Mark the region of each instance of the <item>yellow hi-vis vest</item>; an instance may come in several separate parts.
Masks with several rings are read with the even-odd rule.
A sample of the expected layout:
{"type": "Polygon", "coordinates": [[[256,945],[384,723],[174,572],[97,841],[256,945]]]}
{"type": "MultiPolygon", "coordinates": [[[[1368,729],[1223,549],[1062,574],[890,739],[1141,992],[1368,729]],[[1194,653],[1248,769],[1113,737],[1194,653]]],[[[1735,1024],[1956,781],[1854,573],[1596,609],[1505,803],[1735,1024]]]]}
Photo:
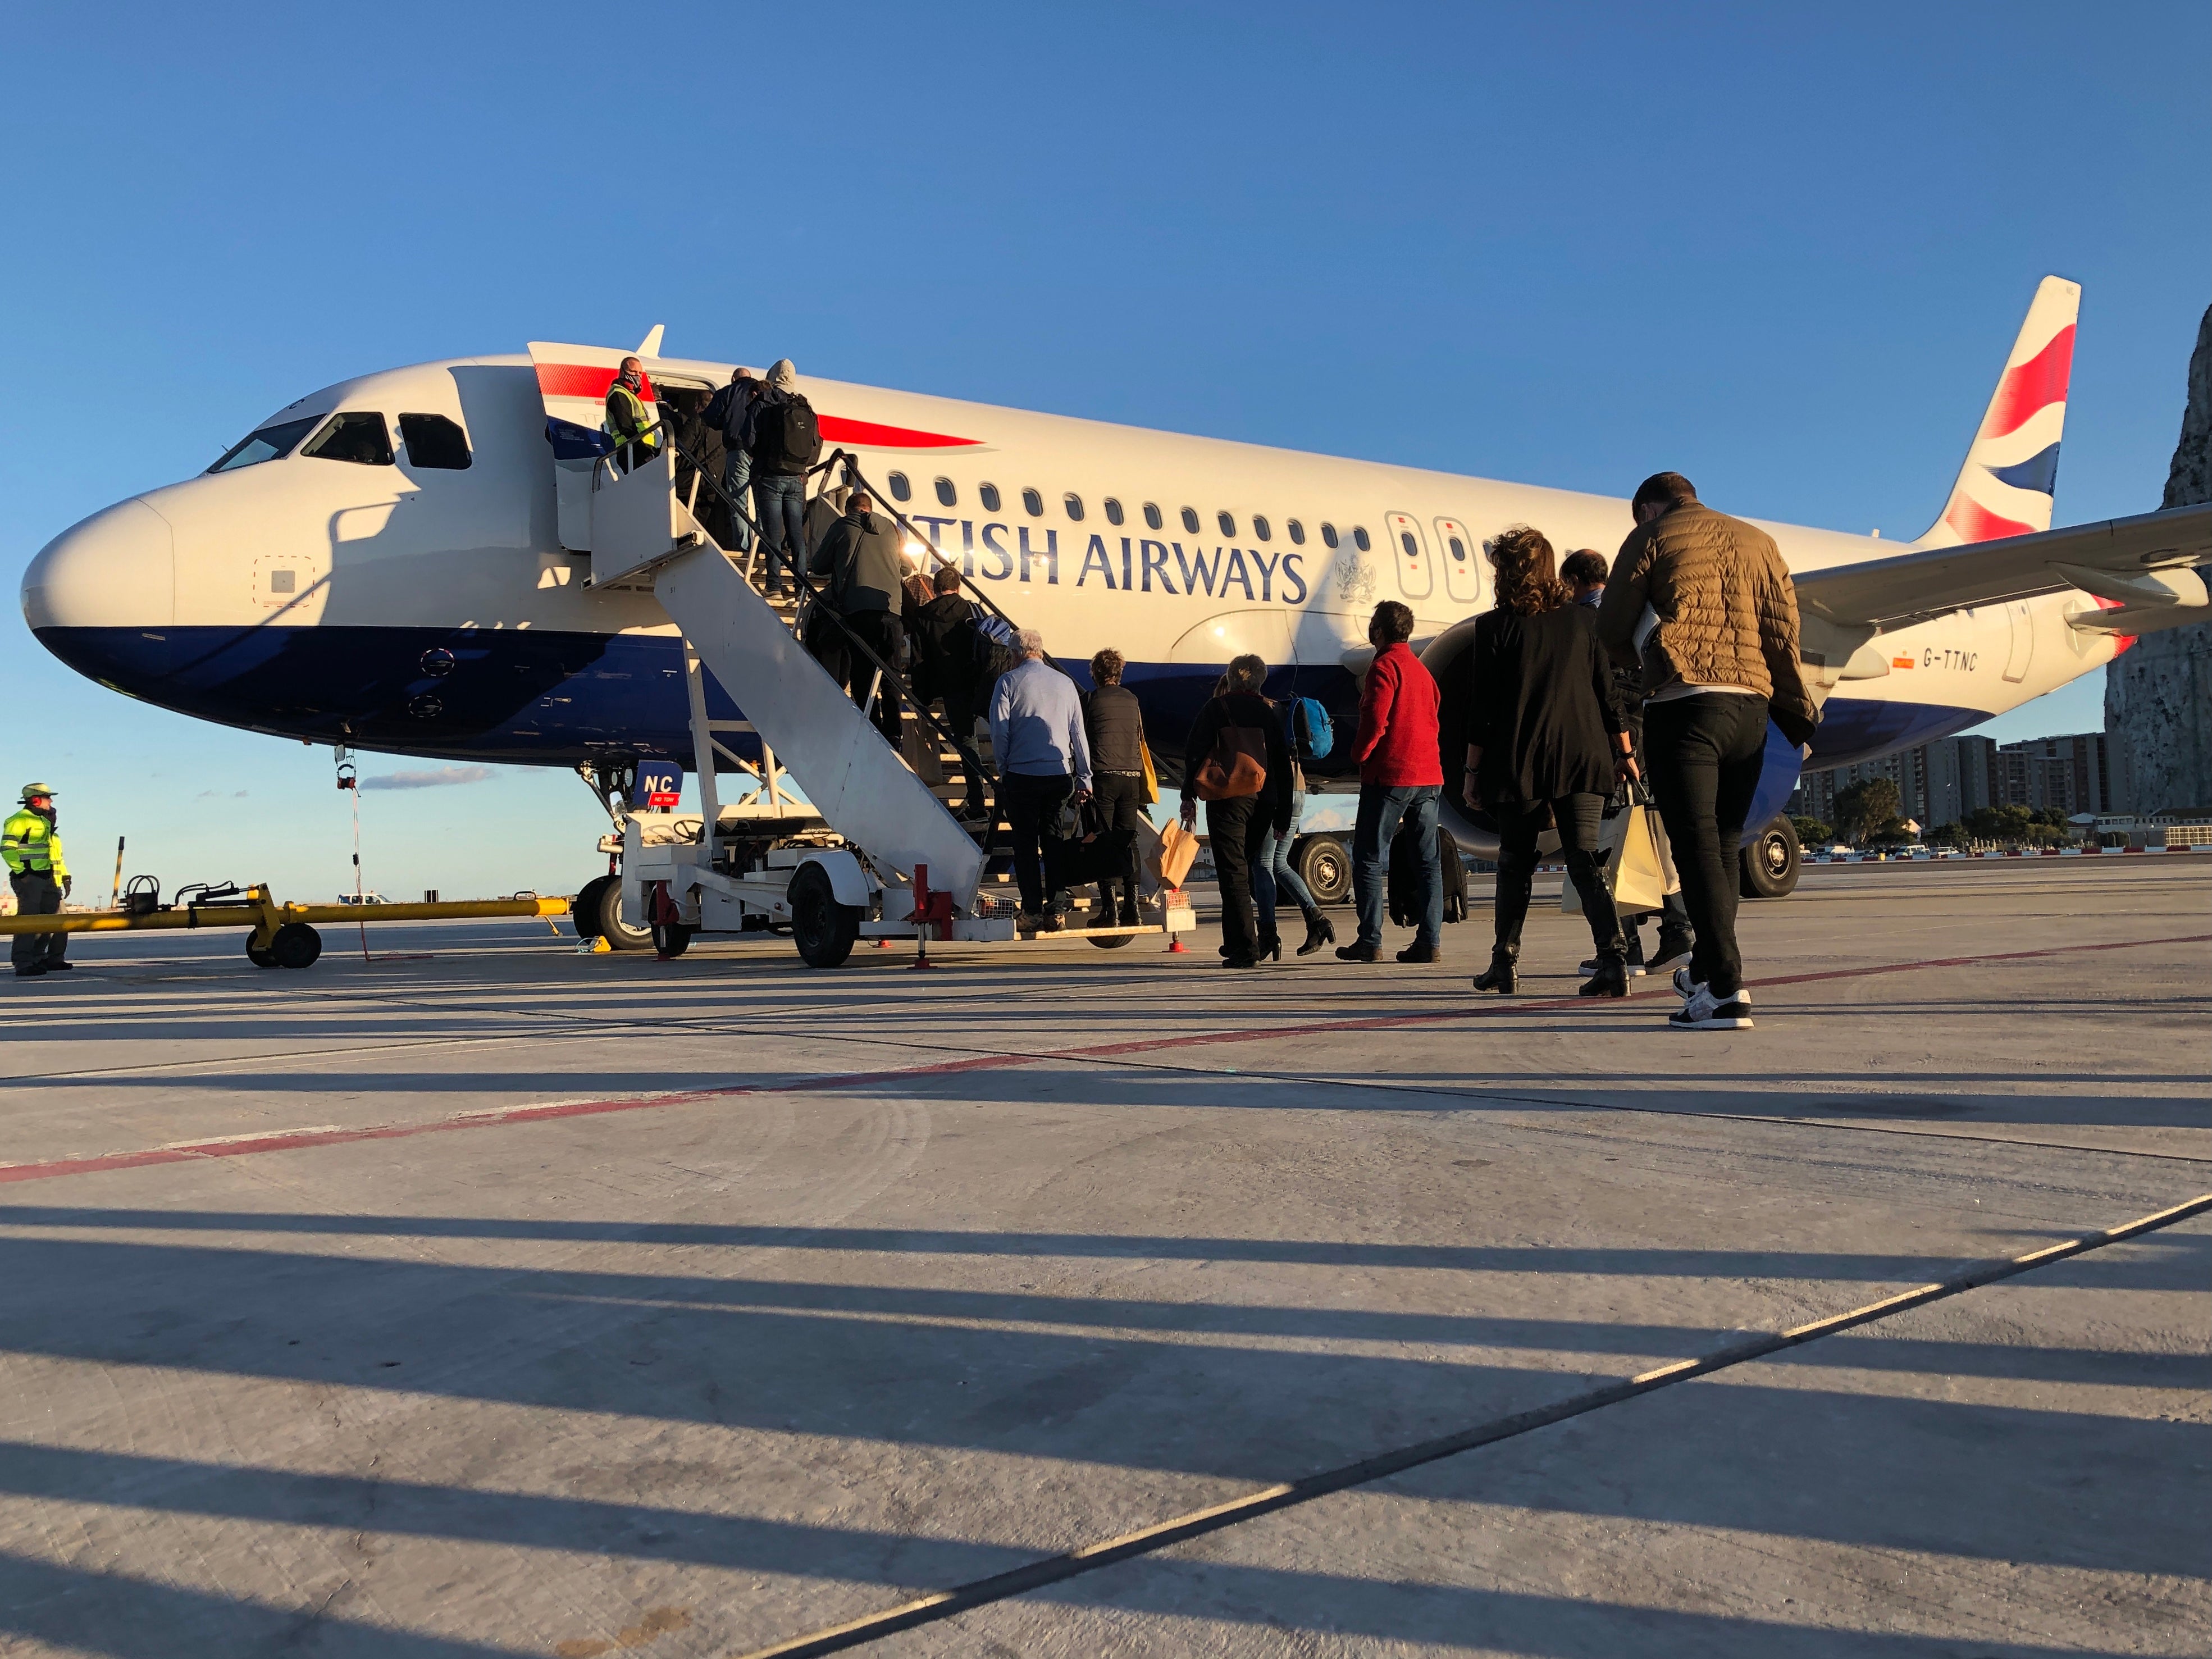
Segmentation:
{"type": "MultiPolygon", "coordinates": [[[[640,396],[617,379],[610,386],[609,403],[613,406],[618,400],[622,412],[619,417],[611,406],[602,428],[619,442],[631,441],[627,434],[644,434],[644,429],[653,423],[646,405],[640,396]]],[[[658,434],[644,434],[634,439],[641,450],[658,450],[658,434]]]]}
{"type": "Polygon", "coordinates": [[[51,873],[57,880],[68,876],[61,841],[47,817],[26,807],[9,816],[0,828],[0,857],[10,874],[51,873]]]}

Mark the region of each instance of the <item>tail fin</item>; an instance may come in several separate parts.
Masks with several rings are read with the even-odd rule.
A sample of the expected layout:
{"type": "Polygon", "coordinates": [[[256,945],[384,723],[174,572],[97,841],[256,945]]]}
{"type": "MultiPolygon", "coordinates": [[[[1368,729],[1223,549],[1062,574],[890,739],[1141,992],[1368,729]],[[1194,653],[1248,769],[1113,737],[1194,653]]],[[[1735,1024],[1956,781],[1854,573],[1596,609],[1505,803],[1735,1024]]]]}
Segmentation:
{"type": "Polygon", "coordinates": [[[2079,284],[2048,275],[2040,283],[1994,394],[1941,517],[1915,545],[1937,548],[2045,531],[2051,526],[2056,473],[2066,407],[2080,296],[2079,284]]]}

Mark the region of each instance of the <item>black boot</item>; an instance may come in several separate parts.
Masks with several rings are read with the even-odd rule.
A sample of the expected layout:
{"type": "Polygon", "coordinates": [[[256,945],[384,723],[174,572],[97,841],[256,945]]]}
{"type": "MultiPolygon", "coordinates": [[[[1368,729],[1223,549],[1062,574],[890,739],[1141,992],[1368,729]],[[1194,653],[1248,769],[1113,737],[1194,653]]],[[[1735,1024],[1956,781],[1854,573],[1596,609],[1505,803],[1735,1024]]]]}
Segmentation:
{"type": "Polygon", "coordinates": [[[1308,956],[1334,942],[1336,937],[1333,927],[1325,916],[1317,912],[1307,920],[1307,935],[1305,940],[1296,951],[1299,957],[1308,956]]]}
{"type": "Polygon", "coordinates": [[[1517,993],[1517,970],[1516,953],[1502,948],[1494,949],[1489,969],[1473,979],[1473,988],[1479,991],[1494,991],[1501,994],[1512,995],[1517,993]]]}
{"type": "Polygon", "coordinates": [[[1591,978],[1579,987],[1578,994],[1583,997],[1626,997],[1628,994],[1626,964],[1624,949],[1617,943],[1598,951],[1596,969],[1591,978]]]}

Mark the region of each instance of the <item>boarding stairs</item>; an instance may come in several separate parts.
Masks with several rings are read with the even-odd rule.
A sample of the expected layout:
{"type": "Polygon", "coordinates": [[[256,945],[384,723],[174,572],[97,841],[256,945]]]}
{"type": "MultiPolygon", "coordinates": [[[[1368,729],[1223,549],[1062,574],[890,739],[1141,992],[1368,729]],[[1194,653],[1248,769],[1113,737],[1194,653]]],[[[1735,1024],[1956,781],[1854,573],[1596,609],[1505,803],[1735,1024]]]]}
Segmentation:
{"type": "MultiPolygon", "coordinates": [[[[790,928],[810,963],[832,966],[862,937],[927,939],[1002,940],[1018,937],[1018,909],[1004,870],[991,871],[991,845],[1004,832],[986,742],[963,732],[989,793],[974,799],[954,733],[830,608],[816,578],[803,568],[781,598],[769,594],[757,525],[662,424],[659,453],[624,474],[607,455],[591,458],[588,491],[578,490],[574,461],[562,464],[562,543],[588,542],[592,589],[650,591],[682,631],[702,822],[695,840],[635,812],[623,823],[624,908],[651,918],[663,954],[679,952],[693,932],[790,928]],[[874,683],[865,708],[804,645],[810,628],[831,629],[874,683]],[[735,701],[763,751],[758,764],[733,751],[708,718],[702,669],[735,701]],[[778,836],[779,772],[795,781],[827,831],[778,836]],[[747,812],[726,816],[716,774],[722,764],[753,776],[747,812]],[[906,743],[895,747],[870,718],[878,697],[900,699],[906,743]],[[725,550],[707,529],[707,518],[750,532],[750,552],[725,550]]],[[[951,562],[867,480],[856,457],[839,448],[810,473],[810,503],[833,487],[865,489],[935,568],[951,562]]],[[[1160,921],[1133,927],[1064,927],[1053,934],[1121,945],[1139,933],[1188,930],[1195,921],[1177,894],[1160,921]]],[[[1011,627],[1000,606],[963,576],[967,596],[1011,627]]]]}

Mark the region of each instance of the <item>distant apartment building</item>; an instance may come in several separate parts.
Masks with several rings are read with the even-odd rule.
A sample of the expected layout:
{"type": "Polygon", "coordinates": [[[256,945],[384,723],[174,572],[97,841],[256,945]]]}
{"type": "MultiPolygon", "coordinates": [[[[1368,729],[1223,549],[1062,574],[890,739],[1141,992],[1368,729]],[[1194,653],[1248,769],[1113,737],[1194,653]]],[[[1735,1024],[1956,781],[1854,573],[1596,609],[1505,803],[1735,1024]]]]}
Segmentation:
{"type": "Polygon", "coordinates": [[[2069,817],[2081,812],[2107,813],[2113,810],[2107,747],[2102,732],[2040,738],[2004,745],[1973,734],[1943,738],[1863,763],[1803,775],[1788,811],[1834,824],[1836,794],[1874,777],[1887,777],[1898,788],[1903,816],[1927,828],[1960,821],[1973,811],[1993,806],[2056,807],[2069,817]]]}

